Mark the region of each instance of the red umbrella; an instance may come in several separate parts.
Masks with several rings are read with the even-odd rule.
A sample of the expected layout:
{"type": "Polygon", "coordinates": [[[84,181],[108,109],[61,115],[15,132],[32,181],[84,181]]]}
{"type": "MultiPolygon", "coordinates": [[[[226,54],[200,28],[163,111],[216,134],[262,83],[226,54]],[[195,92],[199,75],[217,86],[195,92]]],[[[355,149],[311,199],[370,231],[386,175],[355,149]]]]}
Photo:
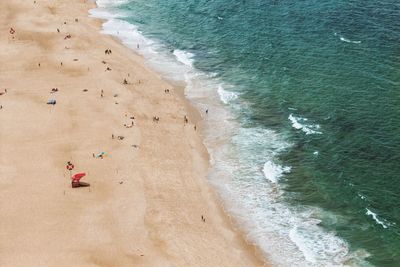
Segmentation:
{"type": "Polygon", "coordinates": [[[86,173],[79,173],[75,174],[70,178],[75,181],[79,181],[80,179],[86,175],[86,173]]]}

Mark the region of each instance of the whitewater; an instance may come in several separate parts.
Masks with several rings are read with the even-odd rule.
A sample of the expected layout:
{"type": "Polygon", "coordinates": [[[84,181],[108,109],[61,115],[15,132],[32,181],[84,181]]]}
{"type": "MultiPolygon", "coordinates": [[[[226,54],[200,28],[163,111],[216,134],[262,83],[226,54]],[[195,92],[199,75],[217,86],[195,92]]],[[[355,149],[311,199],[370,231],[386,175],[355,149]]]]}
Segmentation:
{"type": "MultiPolygon", "coordinates": [[[[235,84],[225,79],[217,72],[207,72],[196,67],[198,55],[194,52],[166,45],[162,40],[153,37],[136,26],[125,19],[136,14],[118,7],[129,4],[129,1],[109,1],[97,1],[98,8],[90,11],[92,16],[105,19],[102,32],[118,37],[124,44],[144,57],[148,66],[156,71],[165,79],[178,86],[184,86],[186,96],[204,116],[204,142],[210,154],[211,171],[208,180],[224,200],[224,209],[233,216],[236,222],[246,234],[247,238],[259,246],[269,260],[279,266],[369,266],[365,259],[371,255],[364,249],[350,249],[349,244],[334,231],[322,227],[321,222],[325,220],[341,220],[341,215],[315,206],[289,203],[285,194],[285,183],[282,183],[294,168],[280,159],[280,155],[294,146],[291,140],[285,133],[248,122],[242,114],[250,114],[250,102],[243,97],[235,84]],[[203,112],[209,110],[208,116],[203,112]]],[[[306,135],[320,136],[325,134],[325,130],[318,121],[307,118],[300,112],[294,109],[289,109],[290,113],[286,118],[293,129],[306,135]]],[[[388,223],[366,208],[366,215],[383,227],[389,227],[388,223]]],[[[340,36],[338,40],[350,44],[361,44],[361,41],[353,41],[340,36]]],[[[318,157],[320,151],[314,151],[313,156],[318,157]]],[[[218,16],[217,20],[224,21],[223,16],[218,16]]]]}

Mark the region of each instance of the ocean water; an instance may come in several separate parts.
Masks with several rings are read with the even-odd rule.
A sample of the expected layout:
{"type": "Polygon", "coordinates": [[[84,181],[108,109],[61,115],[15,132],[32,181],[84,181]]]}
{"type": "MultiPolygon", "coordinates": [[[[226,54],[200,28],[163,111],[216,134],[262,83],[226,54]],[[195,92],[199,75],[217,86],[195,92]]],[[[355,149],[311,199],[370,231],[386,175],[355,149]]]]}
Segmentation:
{"type": "Polygon", "coordinates": [[[319,1],[233,0],[168,0],[97,0],[99,8],[91,11],[92,15],[107,19],[102,32],[117,36],[127,45],[145,57],[148,64],[171,82],[185,85],[185,94],[203,114],[205,122],[204,139],[211,156],[211,171],[208,179],[221,195],[225,206],[245,232],[250,241],[256,243],[276,266],[400,266],[400,206],[399,201],[400,183],[400,2],[392,0],[379,1],[331,0],[319,1]]]}

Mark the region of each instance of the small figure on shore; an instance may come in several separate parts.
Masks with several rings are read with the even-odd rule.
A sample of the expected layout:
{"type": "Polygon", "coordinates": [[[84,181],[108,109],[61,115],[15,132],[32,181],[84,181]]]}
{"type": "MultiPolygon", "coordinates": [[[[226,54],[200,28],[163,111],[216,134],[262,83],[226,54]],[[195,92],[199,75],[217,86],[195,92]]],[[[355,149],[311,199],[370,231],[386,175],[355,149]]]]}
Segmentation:
{"type": "Polygon", "coordinates": [[[194,126],[194,130],[196,131],[197,130],[197,126],[195,124],[194,126]]]}
{"type": "Polygon", "coordinates": [[[71,35],[69,34],[65,36],[64,39],[64,40],[72,38],[71,37],[71,35]]]}
{"type": "Polygon", "coordinates": [[[128,81],[125,79],[124,78],[123,84],[126,85],[128,84],[128,81]]]}
{"type": "Polygon", "coordinates": [[[101,96],[103,99],[104,93],[103,88],[101,91],[101,96]]]}
{"type": "Polygon", "coordinates": [[[139,49],[139,44],[137,44],[137,49],[139,49]]]}
{"type": "Polygon", "coordinates": [[[184,117],[184,124],[187,124],[188,123],[188,119],[186,115],[184,117]]]}
{"type": "Polygon", "coordinates": [[[206,113],[207,115],[209,110],[207,109],[206,109],[205,113],[206,111],[206,113]]]}
{"type": "Polygon", "coordinates": [[[60,33],[60,31],[57,27],[57,32],[60,33]]]}
{"type": "Polygon", "coordinates": [[[47,104],[55,106],[54,105],[56,104],[56,100],[54,99],[50,99],[47,103],[47,104]]]}
{"type": "Polygon", "coordinates": [[[93,152],[92,154],[93,158],[95,158],[95,154],[93,152]]]}
{"type": "Polygon", "coordinates": [[[74,169],[74,164],[71,163],[71,161],[68,161],[66,167],[67,169],[71,171],[72,170],[74,169]]]}
{"type": "Polygon", "coordinates": [[[158,123],[160,118],[158,116],[154,116],[153,118],[153,122],[154,122],[158,123]]]}
{"type": "Polygon", "coordinates": [[[78,20],[79,19],[75,18],[75,22],[78,22],[78,20]]]}
{"type": "Polygon", "coordinates": [[[105,52],[105,54],[111,54],[112,53],[111,49],[106,49],[105,52]]]}
{"type": "Polygon", "coordinates": [[[201,214],[201,218],[204,223],[206,221],[204,216],[202,215],[201,214]]]}
{"type": "Polygon", "coordinates": [[[2,107],[4,106],[0,105],[0,109],[4,108],[2,107]]]}
{"type": "Polygon", "coordinates": [[[170,93],[170,90],[169,89],[165,89],[164,92],[166,93],[170,93]]]}
{"type": "Polygon", "coordinates": [[[7,89],[5,87],[4,92],[7,93],[7,89]]]}
{"type": "Polygon", "coordinates": [[[114,139],[115,138],[113,133],[112,135],[112,139],[114,139]]]}
{"type": "Polygon", "coordinates": [[[60,65],[63,66],[63,62],[61,62],[60,65]]]}
{"type": "Polygon", "coordinates": [[[38,63],[38,67],[42,66],[40,65],[42,64],[38,63]]]}

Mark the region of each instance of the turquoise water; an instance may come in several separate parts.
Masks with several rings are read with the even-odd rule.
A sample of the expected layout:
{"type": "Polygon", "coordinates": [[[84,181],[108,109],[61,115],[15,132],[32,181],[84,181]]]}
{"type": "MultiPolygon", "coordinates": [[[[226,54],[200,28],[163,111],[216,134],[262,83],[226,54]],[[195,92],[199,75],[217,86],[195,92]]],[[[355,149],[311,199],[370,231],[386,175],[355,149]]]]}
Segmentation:
{"type": "Polygon", "coordinates": [[[218,188],[225,201],[225,205],[247,232],[250,240],[257,243],[276,264],[284,266],[317,266],[352,265],[398,266],[400,261],[399,196],[400,148],[400,3],[395,1],[293,1],[255,0],[243,1],[215,0],[181,1],[137,0],[133,1],[99,1],[98,15],[112,19],[104,26],[105,30],[122,38],[126,44],[139,49],[154,67],[168,78],[186,81],[188,95],[199,109],[210,108],[210,115],[206,119],[205,142],[214,161],[209,181],[218,188]]]}

